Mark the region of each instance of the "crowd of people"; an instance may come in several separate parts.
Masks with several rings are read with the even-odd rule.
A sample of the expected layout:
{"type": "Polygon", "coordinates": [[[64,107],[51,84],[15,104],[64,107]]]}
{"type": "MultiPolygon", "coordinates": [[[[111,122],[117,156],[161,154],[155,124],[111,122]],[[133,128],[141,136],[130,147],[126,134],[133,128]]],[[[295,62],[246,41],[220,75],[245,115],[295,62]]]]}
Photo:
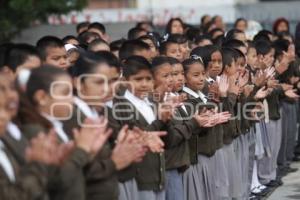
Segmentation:
{"type": "Polygon", "coordinates": [[[261,30],[251,38],[245,34],[247,29],[247,19],[237,19],[232,29],[227,30],[221,16],[204,15],[201,19],[201,26],[192,26],[185,23],[179,18],[172,18],[166,26],[164,35],[157,33],[151,22],[141,22],[129,30],[127,38],[111,41],[104,25],[98,22],[85,22],[78,24],[76,34],[60,38],[50,35],[39,38],[35,46],[23,43],[4,43],[0,45],[0,200],[230,200],[261,199],[273,188],[282,185],[281,177],[298,170],[290,167],[291,162],[299,160],[298,139],[300,72],[299,50],[300,36],[297,31],[295,36],[290,33],[288,20],[281,18],[274,23],[273,30],[261,30]]]}

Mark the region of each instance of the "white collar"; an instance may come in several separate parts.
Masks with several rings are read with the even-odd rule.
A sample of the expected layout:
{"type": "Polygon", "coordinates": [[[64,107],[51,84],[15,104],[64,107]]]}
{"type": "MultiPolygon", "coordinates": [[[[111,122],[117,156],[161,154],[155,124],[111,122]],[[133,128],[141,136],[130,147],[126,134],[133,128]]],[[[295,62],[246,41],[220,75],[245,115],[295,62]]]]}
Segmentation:
{"type": "Polygon", "coordinates": [[[113,101],[111,99],[110,101],[108,101],[104,104],[108,107],[111,108],[113,108],[113,101]]]}
{"type": "Polygon", "coordinates": [[[70,142],[69,141],[69,139],[66,133],[64,132],[63,127],[63,123],[58,120],[55,118],[45,113],[41,113],[42,115],[43,116],[52,123],[53,127],[56,132],[56,133],[64,143],[70,142]]]}
{"type": "Polygon", "coordinates": [[[183,91],[191,95],[196,98],[200,98],[203,102],[204,103],[206,104],[207,103],[207,99],[205,95],[200,91],[197,92],[199,93],[197,93],[189,88],[184,86],[183,89],[183,91]]]}
{"type": "Polygon", "coordinates": [[[78,97],[74,97],[74,102],[75,104],[86,117],[93,119],[95,119],[99,117],[97,111],[93,110],[88,104],[79,98],[78,97]]]}
{"type": "Polygon", "coordinates": [[[7,126],[7,130],[11,137],[13,137],[15,140],[20,141],[22,137],[21,131],[20,130],[13,122],[9,122],[7,126]]]}
{"type": "Polygon", "coordinates": [[[14,183],[16,180],[15,174],[13,166],[4,149],[5,149],[5,147],[4,143],[0,140],[0,165],[6,174],[9,180],[14,183]]]}
{"type": "Polygon", "coordinates": [[[124,97],[131,102],[134,106],[145,119],[148,123],[149,124],[151,124],[156,118],[153,109],[151,108],[151,104],[147,97],[143,100],[135,96],[128,90],[125,91],[124,97]]]}

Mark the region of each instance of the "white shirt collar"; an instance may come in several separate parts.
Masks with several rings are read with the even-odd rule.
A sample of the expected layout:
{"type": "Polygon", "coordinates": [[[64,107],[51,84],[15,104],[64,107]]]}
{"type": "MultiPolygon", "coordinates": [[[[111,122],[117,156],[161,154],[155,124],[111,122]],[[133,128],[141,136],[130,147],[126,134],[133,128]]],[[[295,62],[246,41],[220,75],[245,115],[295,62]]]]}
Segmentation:
{"type": "Polygon", "coordinates": [[[9,122],[7,126],[7,130],[11,137],[13,137],[15,140],[20,141],[22,137],[21,131],[20,130],[14,123],[10,122],[9,122]]]}
{"type": "Polygon", "coordinates": [[[208,100],[207,99],[205,95],[200,91],[197,92],[199,93],[197,93],[189,88],[184,86],[183,89],[183,91],[187,93],[196,98],[200,98],[203,102],[204,103],[206,104],[208,100]]]}
{"type": "Polygon", "coordinates": [[[151,124],[156,118],[153,109],[151,108],[151,104],[147,97],[143,100],[135,96],[128,90],[126,90],[124,97],[131,102],[134,106],[145,119],[148,123],[149,124],[151,124]]]}
{"type": "Polygon", "coordinates": [[[69,139],[67,135],[64,131],[63,129],[63,125],[62,122],[61,122],[53,117],[45,113],[42,113],[42,117],[43,116],[52,123],[54,129],[57,134],[64,143],[70,142],[69,141],[69,139]]]}
{"type": "Polygon", "coordinates": [[[8,178],[11,182],[15,182],[16,180],[14,169],[11,162],[8,157],[4,149],[5,146],[3,142],[0,139],[0,168],[1,166],[3,170],[6,174],[8,178]]]}
{"type": "Polygon", "coordinates": [[[74,97],[74,102],[75,104],[86,117],[93,119],[95,119],[99,117],[97,111],[96,111],[92,109],[91,108],[88,104],[79,98],[78,97],[74,97]]]}
{"type": "Polygon", "coordinates": [[[108,107],[111,108],[113,108],[113,101],[111,99],[110,101],[108,101],[104,104],[108,107]]]}

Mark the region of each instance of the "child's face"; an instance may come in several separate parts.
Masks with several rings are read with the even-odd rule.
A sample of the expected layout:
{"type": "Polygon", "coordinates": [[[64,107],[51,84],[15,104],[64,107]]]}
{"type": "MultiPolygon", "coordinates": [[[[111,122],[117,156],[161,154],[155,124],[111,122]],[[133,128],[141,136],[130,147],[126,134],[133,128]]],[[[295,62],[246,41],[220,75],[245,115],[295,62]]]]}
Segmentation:
{"type": "Polygon", "coordinates": [[[183,87],[184,83],[185,85],[185,80],[183,67],[182,64],[178,63],[179,64],[176,64],[172,66],[173,69],[172,74],[174,83],[173,81],[174,88],[173,86],[173,91],[176,92],[180,91],[183,87]]]}
{"type": "Polygon", "coordinates": [[[27,69],[31,70],[40,66],[41,66],[41,59],[39,57],[32,55],[31,57],[30,55],[22,65],[17,67],[17,74],[19,70],[23,69],[27,69]]]}
{"type": "Polygon", "coordinates": [[[67,53],[64,47],[59,48],[59,47],[52,48],[48,47],[46,51],[47,55],[45,60],[44,63],[47,64],[51,65],[64,69],[64,70],[68,68],[70,64],[69,63],[67,55],[67,53]]]}
{"type": "Polygon", "coordinates": [[[78,46],[79,44],[79,42],[77,40],[73,39],[69,39],[68,41],[67,39],[67,44],[71,44],[75,46],[78,46]]]}
{"type": "Polygon", "coordinates": [[[5,95],[1,95],[0,98],[0,137],[3,137],[5,134],[7,129],[7,125],[11,119],[8,111],[7,110],[7,98],[6,100],[5,95]]]}
{"type": "Polygon", "coordinates": [[[213,53],[212,52],[211,59],[211,60],[208,65],[209,65],[208,68],[208,73],[210,77],[214,78],[220,74],[222,70],[222,56],[220,52],[221,51],[217,51],[213,53]]]}
{"type": "Polygon", "coordinates": [[[173,88],[173,79],[172,74],[173,70],[171,64],[170,66],[169,62],[158,67],[154,72],[154,88],[160,88],[160,92],[164,92],[162,93],[168,92],[172,92],[173,88]]]}
{"type": "Polygon", "coordinates": [[[274,61],[275,50],[273,47],[270,52],[265,55],[264,57],[267,58],[268,63],[267,61],[266,66],[267,67],[269,67],[273,65],[274,61]]]}
{"type": "Polygon", "coordinates": [[[94,72],[91,74],[87,74],[83,81],[79,81],[74,84],[80,84],[80,87],[76,87],[81,90],[80,91],[80,95],[79,95],[84,101],[93,103],[94,102],[99,103],[103,103],[112,99],[114,95],[113,94],[114,87],[117,82],[119,79],[120,74],[117,68],[113,67],[109,67],[109,66],[105,64],[102,64],[97,67],[96,67],[94,72]]]}
{"type": "Polygon", "coordinates": [[[143,99],[148,96],[149,92],[151,92],[153,89],[153,77],[150,71],[148,70],[140,70],[137,74],[133,75],[132,75],[126,80],[129,81],[132,88],[130,88],[132,93],[137,97],[141,99],[143,99]]]}
{"type": "Polygon", "coordinates": [[[38,90],[35,94],[36,100],[39,104],[39,111],[47,114],[53,117],[60,119],[68,119],[71,117],[73,108],[73,103],[72,84],[71,79],[69,76],[65,75],[61,75],[55,78],[57,79],[52,83],[51,88],[49,93],[46,93],[46,92],[42,90],[38,90]]]}
{"type": "Polygon", "coordinates": [[[187,87],[188,87],[193,90],[196,91],[202,90],[204,86],[205,74],[204,66],[199,63],[195,63],[191,65],[190,65],[189,69],[185,75],[186,77],[186,83],[187,87]]]}
{"type": "Polygon", "coordinates": [[[151,42],[153,41],[149,39],[146,39],[142,41],[146,43],[150,46],[151,53],[151,57],[152,59],[158,55],[158,51],[153,42],[151,42]]]}
{"type": "Polygon", "coordinates": [[[231,65],[229,66],[225,66],[225,71],[227,75],[227,76],[231,77],[229,76],[233,76],[238,72],[238,68],[235,60],[233,58],[231,65]]]}
{"type": "Polygon", "coordinates": [[[243,74],[244,73],[246,69],[245,66],[246,62],[244,57],[239,57],[236,62],[237,70],[238,73],[243,74]]]}
{"type": "Polygon", "coordinates": [[[250,67],[255,68],[257,67],[257,61],[258,61],[256,49],[254,48],[249,48],[247,54],[247,63],[250,67]]]}
{"type": "Polygon", "coordinates": [[[235,39],[236,39],[245,43],[247,42],[247,39],[245,33],[239,33],[235,34],[235,39]]]}
{"type": "Polygon", "coordinates": [[[184,43],[179,45],[180,50],[185,60],[186,59],[188,58],[190,53],[190,49],[188,45],[188,42],[186,42],[184,43]]]}
{"type": "Polygon", "coordinates": [[[246,21],[242,20],[241,20],[237,23],[236,28],[237,29],[242,31],[246,31],[247,27],[247,25],[246,21]]]}
{"type": "Polygon", "coordinates": [[[70,51],[72,52],[68,52],[68,60],[71,65],[74,65],[79,57],[80,55],[80,53],[76,51],[70,51]]]}
{"type": "Polygon", "coordinates": [[[14,84],[14,82],[3,75],[0,75],[0,88],[1,92],[5,97],[7,100],[7,111],[10,115],[12,118],[16,116],[18,111],[19,105],[19,96],[14,84]]]}
{"type": "Polygon", "coordinates": [[[282,20],[282,22],[278,24],[277,28],[277,32],[280,33],[280,32],[284,32],[288,31],[288,25],[284,22],[282,20]]]}
{"type": "Polygon", "coordinates": [[[184,31],[182,25],[179,21],[175,20],[176,21],[173,21],[171,28],[171,34],[183,34],[184,31]]]}
{"type": "Polygon", "coordinates": [[[179,44],[174,43],[170,43],[167,47],[166,54],[166,56],[172,57],[178,59],[179,61],[183,61],[183,55],[181,51],[180,52],[180,48],[179,44]]]}

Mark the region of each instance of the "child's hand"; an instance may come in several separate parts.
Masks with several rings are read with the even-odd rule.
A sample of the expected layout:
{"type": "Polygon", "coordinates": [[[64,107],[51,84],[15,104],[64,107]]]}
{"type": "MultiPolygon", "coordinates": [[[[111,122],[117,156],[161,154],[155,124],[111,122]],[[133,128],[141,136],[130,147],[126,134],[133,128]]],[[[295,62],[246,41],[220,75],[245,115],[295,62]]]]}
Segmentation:
{"type": "Polygon", "coordinates": [[[220,80],[218,82],[219,93],[221,97],[226,97],[227,95],[227,94],[229,87],[229,81],[227,76],[223,74],[220,78],[220,80]]]}
{"type": "Polygon", "coordinates": [[[285,91],[285,95],[290,98],[296,100],[300,97],[300,96],[296,94],[297,90],[290,89],[290,90],[285,91]]]}
{"type": "Polygon", "coordinates": [[[284,91],[290,90],[293,89],[293,86],[289,84],[283,83],[280,84],[280,85],[284,91]]]}
{"type": "Polygon", "coordinates": [[[254,97],[254,99],[258,100],[266,98],[270,93],[270,90],[268,89],[264,86],[265,87],[260,88],[257,92],[254,97]]]}
{"type": "Polygon", "coordinates": [[[255,85],[259,87],[265,84],[266,80],[267,80],[266,75],[267,74],[263,73],[260,69],[259,72],[258,70],[253,78],[252,76],[252,80],[255,85]]]}
{"type": "Polygon", "coordinates": [[[232,93],[236,95],[239,95],[240,89],[240,87],[237,80],[238,76],[237,78],[238,74],[237,73],[237,76],[231,77],[229,79],[229,93],[232,93]]]}
{"type": "Polygon", "coordinates": [[[250,95],[254,88],[254,85],[247,85],[245,86],[243,91],[245,96],[248,97],[250,95]]]}

